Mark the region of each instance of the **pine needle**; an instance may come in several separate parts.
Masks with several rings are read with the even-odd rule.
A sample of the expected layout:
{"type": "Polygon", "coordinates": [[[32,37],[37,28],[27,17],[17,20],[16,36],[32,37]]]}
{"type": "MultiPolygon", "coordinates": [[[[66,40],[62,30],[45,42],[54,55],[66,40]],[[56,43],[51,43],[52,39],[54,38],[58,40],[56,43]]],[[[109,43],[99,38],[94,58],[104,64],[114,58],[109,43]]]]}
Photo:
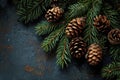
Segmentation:
{"type": "Polygon", "coordinates": [[[45,51],[47,52],[50,51],[55,48],[56,45],[59,40],[62,36],[64,32],[64,27],[61,27],[61,28],[54,31],[47,37],[45,38],[41,45],[41,46],[44,50],[45,51]]]}
{"type": "Polygon", "coordinates": [[[92,5],[93,5],[91,9],[90,9],[87,14],[87,18],[86,25],[87,23],[86,28],[84,32],[84,39],[89,45],[93,43],[99,43],[98,36],[98,32],[94,26],[93,25],[93,21],[94,17],[98,15],[100,13],[102,2],[102,0],[95,0],[92,5]]]}
{"type": "Polygon", "coordinates": [[[120,62],[112,62],[112,63],[108,65],[102,69],[102,76],[108,79],[111,79],[117,77],[119,78],[120,72],[120,62]]]}
{"type": "Polygon", "coordinates": [[[83,2],[79,2],[70,6],[69,8],[68,6],[69,11],[67,17],[68,18],[73,19],[71,18],[79,17],[83,15],[87,12],[90,7],[91,1],[85,1],[83,2]]]}
{"type": "Polygon", "coordinates": [[[71,57],[69,49],[69,42],[66,36],[63,36],[62,39],[61,39],[56,52],[57,54],[57,62],[56,63],[60,66],[62,67],[60,68],[65,68],[63,67],[68,66],[68,63],[71,62],[71,57]]]}
{"type": "Polygon", "coordinates": [[[36,33],[40,36],[41,35],[43,35],[48,34],[60,26],[53,24],[46,21],[42,21],[42,22],[38,24],[35,28],[36,33]]]}
{"type": "Polygon", "coordinates": [[[27,23],[30,21],[34,21],[33,20],[38,18],[38,17],[42,15],[48,5],[50,4],[51,0],[20,0],[18,4],[17,10],[17,14],[20,16],[19,19],[19,20],[24,22],[27,23]]]}
{"type": "Polygon", "coordinates": [[[103,10],[102,10],[107,17],[110,21],[111,26],[114,28],[120,28],[120,18],[119,14],[116,10],[112,9],[112,7],[110,5],[106,4],[105,6],[104,4],[103,10]]]}
{"type": "Polygon", "coordinates": [[[120,46],[118,45],[114,45],[116,46],[111,46],[110,49],[110,53],[112,58],[116,61],[120,61],[120,46]]]}

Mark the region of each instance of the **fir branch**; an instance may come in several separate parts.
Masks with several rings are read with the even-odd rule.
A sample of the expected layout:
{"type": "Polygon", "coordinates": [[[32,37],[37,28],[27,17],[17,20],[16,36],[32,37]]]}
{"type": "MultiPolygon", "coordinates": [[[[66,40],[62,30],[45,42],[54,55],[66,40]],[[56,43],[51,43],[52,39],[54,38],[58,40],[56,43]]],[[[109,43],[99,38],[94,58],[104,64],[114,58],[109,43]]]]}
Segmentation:
{"type": "Polygon", "coordinates": [[[94,26],[93,25],[93,21],[94,17],[98,15],[100,12],[101,7],[102,3],[102,0],[97,0],[93,1],[93,2],[92,6],[93,4],[92,8],[88,11],[87,15],[87,19],[86,24],[87,22],[86,28],[84,32],[84,39],[87,43],[88,42],[89,45],[93,43],[99,43],[98,36],[98,32],[94,26]]]}
{"type": "Polygon", "coordinates": [[[103,49],[105,50],[106,48],[106,44],[108,40],[106,36],[102,34],[97,35],[100,37],[98,37],[99,43],[99,44],[102,48],[103,49]]]}
{"type": "Polygon", "coordinates": [[[110,21],[112,27],[115,28],[120,28],[119,24],[120,26],[120,24],[119,20],[120,21],[119,13],[115,10],[113,9],[112,8],[110,5],[106,4],[103,8],[103,10],[102,10],[107,17],[110,21]]]}
{"type": "Polygon", "coordinates": [[[48,34],[54,30],[59,27],[58,25],[50,23],[47,21],[42,21],[42,22],[38,24],[35,28],[36,32],[39,36],[42,35],[48,34]]]}
{"type": "Polygon", "coordinates": [[[102,76],[108,79],[115,78],[113,77],[118,77],[120,74],[120,62],[112,62],[112,63],[108,65],[102,69],[102,76]]]}
{"type": "Polygon", "coordinates": [[[81,0],[58,0],[58,2],[59,6],[65,9],[66,8],[68,8],[68,6],[77,2],[81,0]]]}
{"type": "Polygon", "coordinates": [[[45,51],[47,52],[53,50],[51,49],[55,48],[56,45],[59,40],[62,36],[64,32],[64,27],[61,27],[61,28],[54,31],[47,37],[46,37],[41,46],[44,50],[45,51]]]}
{"type": "Polygon", "coordinates": [[[61,39],[56,52],[57,54],[57,62],[56,63],[63,68],[63,67],[68,65],[69,62],[71,62],[71,57],[69,49],[69,42],[66,36],[63,36],[62,39],[61,39]]]}
{"type": "Polygon", "coordinates": [[[81,1],[68,7],[69,11],[67,15],[67,18],[71,19],[75,17],[78,17],[83,15],[87,12],[90,7],[91,1],[87,1],[81,2],[81,1]]]}
{"type": "Polygon", "coordinates": [[[120,46],[118,45],[113,45],[115,46],[111,46],[110,51],[111,57],[116,61],[120,61],[120,46]]]}
{"type": "Polygon", "coordinates": [[[20,17],[19,16],[19,20],[24,22],[27,23],[30,21],[31,21],[38,18],[38,17],[42,15],[46,8],[47,6],[48,8],[49,3],[50,5],[51,0],[20,0],[18,4],[17,13],[20,17]]]}
{"type": "Polygon", "coordinates": [[[116,80],[120,80],[120,76],[118,76],[116,80]]]}

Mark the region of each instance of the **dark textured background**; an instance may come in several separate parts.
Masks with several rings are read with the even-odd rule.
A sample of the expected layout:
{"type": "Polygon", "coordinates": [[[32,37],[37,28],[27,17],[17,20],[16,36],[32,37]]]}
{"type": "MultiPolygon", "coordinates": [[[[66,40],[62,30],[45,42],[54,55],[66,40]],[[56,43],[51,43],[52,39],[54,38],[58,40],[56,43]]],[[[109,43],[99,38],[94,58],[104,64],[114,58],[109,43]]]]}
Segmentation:
{"type": "Polygon", "coordinates": [[[103,64],[105,64],[107,60],[105,58],[102,64],[98,67],[96,68],[92,68],[89,66],[88,65],[85,60],[76,62],[74,60],[69,66],[69,67],[63,70],[59,69],[59,68],[56,64],[56,59],[54,55],[48,55],[40,48],[40,44],[42,40],[42,38],[37,36],[35,33],[34,28],[35,25],[32,25],[26,26],[23,24],[17,21],[18,16],[16,15],[15,8],[11,5],[7,4],[6,0],[0,0],[1,9],[3,9],[0,12],[0,80],[103,80],[100,75],[100,70],[103,64]],[[5,4],[1,3],[1,2],[3,1],[4,3],[5,4]]]}

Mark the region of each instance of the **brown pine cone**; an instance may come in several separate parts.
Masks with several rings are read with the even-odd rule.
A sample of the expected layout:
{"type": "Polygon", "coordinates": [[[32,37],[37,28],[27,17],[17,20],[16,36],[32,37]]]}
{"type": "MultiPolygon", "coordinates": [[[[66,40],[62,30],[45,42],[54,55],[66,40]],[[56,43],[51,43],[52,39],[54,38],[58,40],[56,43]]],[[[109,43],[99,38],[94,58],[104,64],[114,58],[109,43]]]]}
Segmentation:
{"type": "Polygon", "coordinates": [[[110,25],[110,21],[108,20],[106,16],[102,15],[98,15],[100,16],[96,16],[94,19],[94,23],[93,24],[97,29],[99,32],[108,33],[111,29],[110,25]]]}
{"type": "Polygon", "coordinates": [[[70,43],[70,49],[71,55],[73,58],[80,59],[86,52],[86,44],[81,37],[75,37],[77,38],[73,38],[70,43]]]}
{"type": "Polygon", "coordinates": [[[102,49],[98,44],[94,43],[95,44],[91,44],[88,49],[86,56],[86,58],[88,62],[90,65],[94,66],[99,64],[100,61],[101,63],[102,57],[102,49]]]}
{"type": "Polygon", "coordinates": [[[85,17],[80,17],[82,18],[76,18],[70,21],[70,24],[69,22],[66,28],[66,33],[67,37],[71,38],[78,37],[80,34],[80,32],[81,34],[85,26],[85,17]]]}
{"type": "Polygon", "coordinates": [[[46,18],[48,22],[54,22],[60,19],[60,16],[61,18],[64,12],[62,8],[56,7],[51,8],[53,9],[49,9],[45,15],[45,19],[46,18]]]}
{"type": "Polygon", "coordinates": [[[120,29],[112,29],[108,34],[108,39],[111,44],[120,44],[120,29]]]}

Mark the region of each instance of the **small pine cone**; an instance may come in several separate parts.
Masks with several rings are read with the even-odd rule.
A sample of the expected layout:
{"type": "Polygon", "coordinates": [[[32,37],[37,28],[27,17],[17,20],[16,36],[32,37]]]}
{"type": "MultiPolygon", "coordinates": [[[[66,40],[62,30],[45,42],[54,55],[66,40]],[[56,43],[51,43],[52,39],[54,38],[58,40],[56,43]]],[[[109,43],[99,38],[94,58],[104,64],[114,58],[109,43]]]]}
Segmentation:
{"type": "Polygon", "coordinates": [[[100,64],[98,63],[101,62],[102,58],[102,50],[100,46],[98,44],[94,43],[95,44],[91,44],[88,49],[86,56],[86,58],[89,64],[93,66],[100,64]]]}
{"type": "Polygon", "coordinates": [[[108,39],[111,44],[120,44],[120,29],[112,29],[108,34],[108,39]]]}
{"type": "Polygon", "coordinates": [[[94,19],[94,23],[93,24],[97,29],[99,32],[108,33],[111,29],[110,25],[110,21],[108,20],[106,16],[102,15],[98,15],[100,16],[96,16],[94,19]]]}
{"type": "Polygon", "coordinates": [[[70,49],[71,55],[73,58],[80,59],[86,52],[86,44],[81,37],[75,37],[77,38],[73,38],[70,43],[70,49]]]}
{"type": "Polygon", "coordinates": [[[53,8],[48,10],[45,16],[45,18],[46,18],[48,22],[54,22],[60,19],[60,18],[63,14],[63,12],[64,12],[62,8],[57,7],[53,7],[53,8]]]}
{"type": "Polygon", "coordinates": [[[76,18],[70,21],[70,24],[69,22],[66,28],[66,33],[67,37],[72,38],[77,37],[81,34],[79,33],[82,33],[83,28],[84,30],[85,22],[85,17],[80,17],[82,18],[76,18]]]}

